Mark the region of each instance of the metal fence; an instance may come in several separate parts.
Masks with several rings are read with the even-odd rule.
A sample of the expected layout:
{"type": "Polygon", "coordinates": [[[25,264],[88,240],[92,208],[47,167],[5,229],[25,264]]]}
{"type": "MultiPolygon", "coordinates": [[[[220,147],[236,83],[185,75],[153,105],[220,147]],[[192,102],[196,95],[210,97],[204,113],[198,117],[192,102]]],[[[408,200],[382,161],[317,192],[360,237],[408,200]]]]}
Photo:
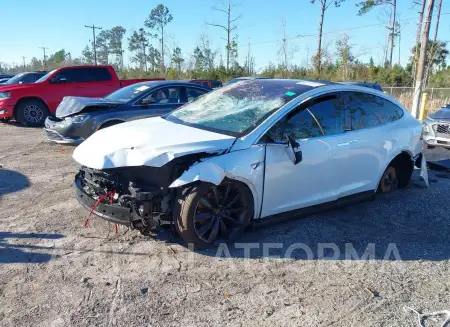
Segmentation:
{"type": "MultiPolygon", "coordinates": [[[[450,88],[428,88],[423,91],[428,93],[428,99],[426,105],[426,109],[427,113],[431,113],[439,108],[443,105],[450,104],[450,88]]],[[[411,111],[413,99],[414,87],[383,87],[384,91],[392,96],[396,98],[407,108],[411,111]]]]}

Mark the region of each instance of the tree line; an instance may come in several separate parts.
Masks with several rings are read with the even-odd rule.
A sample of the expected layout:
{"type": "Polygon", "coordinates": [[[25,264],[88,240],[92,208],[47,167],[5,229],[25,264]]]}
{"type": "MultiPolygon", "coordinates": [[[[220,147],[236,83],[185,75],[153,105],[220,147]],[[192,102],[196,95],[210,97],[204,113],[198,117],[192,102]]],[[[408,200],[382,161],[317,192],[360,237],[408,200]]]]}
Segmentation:
{"type": "MultiPolygon", "coordinates": [[[[247,51],[239,57],[239,50],[245,47],[237,38],[238,23],[241,17],[233,0],[219,0],[212,9],[222,14],[223,20],[218,22],[204,22],[219,31],[226,42],[224,51],[218,51],[212,48],[210,39],[206,33],[201,34],[197,45],[190,49],[182,49],[174,42],[168,46],[165,36],[165,30],[174,18],[166,6],[161,3],[151,10],[142,27],[134,31],[126,38],[126,28],[118,26],[102,30],[96,37],[95,48],[97,64],[113,64],[123,78],[149,77],[164,76],[171,79],[197,78],[227,80],[236,77],[256,74],[254,56],[249,42],[247,51]],[[124,63],[124,50],[130,51],[130,63],[124,63]]],[[[397,0],[366,0],[357,2],[357,14],[362,16],[378,8],[384,7],[389,12],[389,19],[386,23],[387,40],[382,63],[375,64],[373,58],[366,62],[360,60],[348,35],[343,34],[336,40],[332,52],[330,45],[323,42],[323,27],[329,10],[337,10],[345,0],[310,0],[312,5],[318,7],[320,15],[317,38],[317,50],[305,64],[298,64],[293,59],[298,49],[291,45],[286,35],[286,22],[282,18],[280,23],[282,30],[277,51],[278,61],[269,63],[259,71],[259,75],[267,77],[325,79],[335,81],[357,80],[374,81],[390,86],[412,86],[420,50],[420,37],[426,0],[418,0],[419,12],[416,42],[412,45],[410,59],[405,67],[394,62],[395,44],[401,33],[401,26],[397,12],[397,0]]],[[[448,56],[447,43],[438,39],[439,18],[443,0],[437,0],[438,7],[433,38],[427,45],[426,80],[431,87],[443,87],[450,86],[450,70],[445,63],[448,56]]],[[[82,51],[81,57],[73,58],[71,54],[62,49],[41,60],[33,57],[27,65],[0,65],[0,71],[13,72],[28,70],[52,69],[66,65],[94,64],[94,45],[92,41],[82,51]]]]}

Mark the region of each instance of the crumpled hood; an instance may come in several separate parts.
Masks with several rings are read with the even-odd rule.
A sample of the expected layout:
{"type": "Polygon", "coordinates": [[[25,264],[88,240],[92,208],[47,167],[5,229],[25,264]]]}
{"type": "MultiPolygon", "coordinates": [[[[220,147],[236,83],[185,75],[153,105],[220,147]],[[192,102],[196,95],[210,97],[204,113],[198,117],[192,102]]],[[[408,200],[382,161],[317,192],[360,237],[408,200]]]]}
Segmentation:
{"type": "Polygon", "coordinates": [[[110,100],[102,98],[77,97],[73,96],[65,96],[62,101],[57,108],[56,113],[56,117],[62,118],[76,114],[81,112],[90,107],[97,107],[95,108],[101,107],[108,108],[115,107],[121,104],[120,102],[110,100]]]}
{"type": "Polygon", "coordinates": [[[102,169],[133,166],[145,166],[160,167],[174,159],[188,154],[204,152],[211,153],[217,153],[230,148],[236,137],[224,135],[170,122],[160,117],[154,117],[120,124],[100,130],[95,133],[75,149],[73,157],[79,164],[96,169],[102,169]]]}

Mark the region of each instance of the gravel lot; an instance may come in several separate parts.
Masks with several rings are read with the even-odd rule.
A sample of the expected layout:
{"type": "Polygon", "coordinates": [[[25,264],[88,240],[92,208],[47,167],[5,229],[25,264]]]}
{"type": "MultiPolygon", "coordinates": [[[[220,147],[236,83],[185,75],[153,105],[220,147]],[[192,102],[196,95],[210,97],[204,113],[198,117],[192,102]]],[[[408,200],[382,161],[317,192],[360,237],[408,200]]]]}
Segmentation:
{"type": "MultiPolygon", "coordinates": [[[[418,326],[415,313],[403,311],[406,306],[425,312],[449,309],[450,207],[447,200],[450,182],[447,174],[430,172],[432,183],[427,190],[415,185],[387,196],[379,196],[376,200],[312,216],[255,229],[246,234],[239,244],[224,245],[216,249],[194,253],[178,243],[169,232],[164,232],[155,240],[122,228],[116,234],[112,225],[95,218],[90,220],[87,228],[82,227],[88,213],[78,205],[73,195],[72,182],[77,166],[71,157],[73,148],[48,143],[41,129],[24,128],[10,124],[0,124],[0,277],[0,326],[51,326],[273,326],[418,326]],[[245,245],[251,255],[245,255],[245,245]]],[[[428,153],[429,157],[449,157],[450,151],[438,150],[428,153]]],[[[438,326],[437,322],[427,319],[426,326],[438,326]]]]}

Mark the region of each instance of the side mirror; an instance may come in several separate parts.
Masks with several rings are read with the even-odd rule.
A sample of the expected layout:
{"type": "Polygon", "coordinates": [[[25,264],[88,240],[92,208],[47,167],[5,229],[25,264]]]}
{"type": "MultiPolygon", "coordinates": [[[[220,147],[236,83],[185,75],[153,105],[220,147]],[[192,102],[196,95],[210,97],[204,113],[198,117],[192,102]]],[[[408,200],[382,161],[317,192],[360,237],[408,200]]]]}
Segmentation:
{"type": "Polygon", "coordinates": [[[300,149],[300,144],[294,139],[290,136],[286,134],[286,139],[287,143],[286,148],[286,152],[288,156],[294,165],[296,165],[302,161],[302,152],[300,149]]]}
{"type": "Polygon", "coordinates": [[[150,97],[149,98],[145,98],[140,102],[141,106],[145,106],[153,104],[156,104],[157,103],[155,99],[150,97]]]}

